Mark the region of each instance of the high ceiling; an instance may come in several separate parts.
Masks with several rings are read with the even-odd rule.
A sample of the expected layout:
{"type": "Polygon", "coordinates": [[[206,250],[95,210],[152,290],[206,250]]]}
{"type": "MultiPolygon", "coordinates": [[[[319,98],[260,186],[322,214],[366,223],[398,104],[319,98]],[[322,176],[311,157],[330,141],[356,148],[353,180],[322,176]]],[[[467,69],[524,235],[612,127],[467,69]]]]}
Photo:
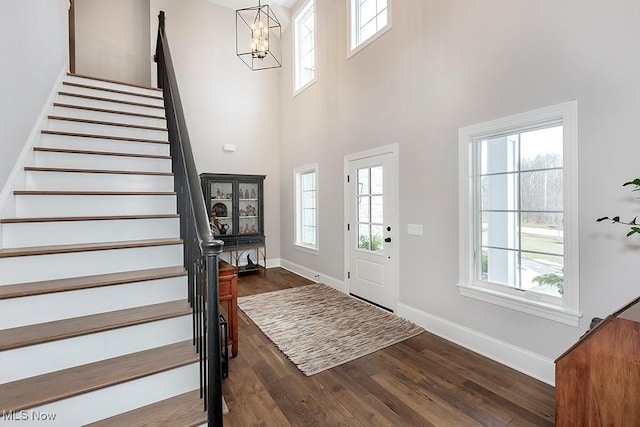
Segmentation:
{"type": "MultiPolygon", "coordinates": [[[[246,7],[254,6],[258,4],[258,0],[207,0],[209,1],[231,9],[238,9],[246,7]]],[[[261,0],[263,4],[276,5],[289,9],[295,4],[297,0],[261,0]]]]}

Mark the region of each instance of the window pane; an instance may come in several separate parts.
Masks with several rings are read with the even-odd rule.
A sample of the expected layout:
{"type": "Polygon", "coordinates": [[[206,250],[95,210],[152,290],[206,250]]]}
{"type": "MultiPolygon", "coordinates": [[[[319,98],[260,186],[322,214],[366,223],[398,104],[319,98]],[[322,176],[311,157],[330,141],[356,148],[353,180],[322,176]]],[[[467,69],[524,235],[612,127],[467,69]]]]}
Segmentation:
{"type": "Polygon", "coordinates": [[[303,214],[303,225],[308,226],[314,226],[316,225],[315,221],[315,217],[316,213],[315,209],[304,209],[303,214]]]}
{"type": "Polygon", "coordinates": [[[315,173],[306,173],[302,175],[302,190],[304,191],[315,190],[315,173]]]}
{"type": "Polygon", "coordinates": [[[379,225],[373,225],[371,228],[372,235],[371,246],[371,251],[378,252],[383,251],[383,227],[379,225]]]}
{"type": "Polygon", "coordinates": [[[303,227],[303,242],[311,245],[315,245],[316,243],[316,228],[314,227],[303,227]]]}
{"type": "Polygon", "coordinates": [[[481,174],[489,174],[507,172],[512,172],[518,170],[518,134],[509,136],[499,137],[484,140],[480,142],[480,166],[481,174]]]}
{"type": "Polygon", "coordinates": [[[367,224],[359,224],[358,229],[358,249],[369,250],[370,248],[370,226],[367,224]]]}
{"type": "Polygon", "coordinates": [[[523,252],[522,257],[522,288],[555,296],[562,296],[564,289],[564,275],[563,270],[564,262],[563,257],[559,256],[555,257],[550,256],[542,257],[536,255],[523,252]]]}
{"type": "MultiPolygon", "coordinates": [[[[377,12],[379,13],[383,11],[383,10],[387,8],[387,0],[377,0],[377,12]]],[[[385,20],[386,18],[386,10],[385,12],[385,20]]]]}
{"type": "Polygon", "coordinates": [[[383,196],[371,196],[371,223],[383,224],[383,196]]]}
{"type": "Polygon", "coordinates": [[[554,170],[527,172],[521,173],[521,209],[526,211],[530,210],[537,211],[563,211],[563,172],[560,168],[559,170],[554,170]]]}
{"type": "Polygon", "coordinates": [[[383,168],[384,167],[380,166],[375,167],[371,168],[371,194],[383,194],[383,168]]]}
{"type": "Polygon", "coordinates": [[[360,44],[368,39],[373,35],[374,35],[377,30],[376,25],[376,20],[374,19],[360,29],[360,36],[359,38],[360,44]]]}
{"type": "Polygon", "coordinates": [[[359,222],[370,222],[370,196],[359,196],[358,199],[358,211],[359,215],[358,218],[359,222]]]}
{"type": "Polygon", "coordinates": [[[521,170],[527,170],[559,167],[563,167],[563,126],[556,126],[549,128],[521,133],[521,170]]]}
{"type": "Polygon", "coordinates": [[[361,2],[360,9],[360,27],[362,28],[374,18],[377,12],[376,9],[376,0],[366,0],[361,2]]]}
{"type": "Polygon", "coordinates": [[[482,260],[480,264],[480,277],[488,281],[513,287],[517,287],[519,274],[519,267],[518,252],[509,250],[485,248],[481,251],[482,256],[482,260]]]}
{"type": "Polygon", "coordinates": [[[482,215],[482,221],[481,225],[482,233],[481,240],[483,248],[490,247],[495,247],[505,249],[518,249],[519,245],[519,237],[518,214],[514,212],[484,212],[482,215]]]}
{"type": "MultiPolygon", "coordinates": [[[[522,250],[545,253],[550,254],[563,255],[564,251],[563,243],[564,239],[564,235],[562,227],[563,214],[535,213],[530,213],[526,214],[522,213],[522,234],[521,238],[522,244],[522,250]]],[[[540,257],[544,255],[535,255],[540,257]]]]}
{"type": "Polygon", "coordinates": [[[303,208],[313,208],[316,206],[315,202],[315,198],[316,194],[315,191],[311,191],[307,192],[303,192],[303,200],[302,202],[303,208]]]}
{"type": "Polygon", "coordinates": [[[386,26],[387,24],[387,12],[385,9],[384,11],[380,13],[377,17],[377,30],[379,30],[386,26]]]}
{"type": "Polygon", "coordinates": [[[481,190],[481,210],[518,210],[518,199],[517,174],[508,174],[483,176],[480,181],[481,190]]]}
{"type": "Polygon", "coordinates": [[[358,172],[358,194],[369,194],[369,171],[368,167],[363,169],[359,169],[358,172]]]}

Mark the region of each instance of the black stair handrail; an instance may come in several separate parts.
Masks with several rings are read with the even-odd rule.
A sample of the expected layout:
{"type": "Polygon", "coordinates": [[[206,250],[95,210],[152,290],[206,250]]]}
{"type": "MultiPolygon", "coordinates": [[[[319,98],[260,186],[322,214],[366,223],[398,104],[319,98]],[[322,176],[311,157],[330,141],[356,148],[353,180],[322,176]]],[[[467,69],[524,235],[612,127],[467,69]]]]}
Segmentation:
{"type": "Polygon", "coordinates": [[[180,217],[180,230],[184,245],[184,265],[188,272],[188,288],[189,302],[192,308],[192,319],[194,335],[193,341],[200,356],[200,387],[209,426],[223,426],[221,357],[218,300],[218,256],[222,252],[223,242],[214,238],[211,228],[204,198],[194,160],[175,75],[165,31],[165,14],[162,10],[159,15],[159,24],[155,60],[158,65],[158,87],[163,89],[171,156],[180,217]],[[215,303],[208,304],[207,300],[215,303]]]}

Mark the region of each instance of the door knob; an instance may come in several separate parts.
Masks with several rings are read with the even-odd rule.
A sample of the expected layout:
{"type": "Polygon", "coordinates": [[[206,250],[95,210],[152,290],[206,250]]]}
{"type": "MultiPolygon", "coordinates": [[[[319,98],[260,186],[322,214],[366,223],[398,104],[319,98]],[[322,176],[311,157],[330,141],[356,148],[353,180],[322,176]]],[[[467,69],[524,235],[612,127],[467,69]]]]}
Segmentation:
{"type": "Polygon", "coordinates": [[[391,242],[392,239],[389,237],[388,237],[383,240],[387,243],[391,242]]]}

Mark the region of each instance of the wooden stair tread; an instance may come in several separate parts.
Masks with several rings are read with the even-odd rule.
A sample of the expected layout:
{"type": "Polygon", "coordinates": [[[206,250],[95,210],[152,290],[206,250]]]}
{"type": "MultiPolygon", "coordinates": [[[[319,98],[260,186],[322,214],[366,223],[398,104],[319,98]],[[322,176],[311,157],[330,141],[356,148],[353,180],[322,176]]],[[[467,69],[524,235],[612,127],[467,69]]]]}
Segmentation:
{"type": "Polygon", "coordinates": [[[187,274],[183,266],[176,266],[151,269],[105,274],[61,279],[0,286],[0,300],[53,293],[72,291],[146,281],[184,276],[187,274]]]}
{"type": "Polygon", "coordinates": [[[109,174],[141,175],[162,176],[174,176],[174,174],[170,172],[141,171],[112,170],[98,169],[90,169],[68,168],[42,167],[28,167],[30,166],[24,168],[25,171],[40,172],[57,172],[80,173],[109,174]]]}
{"type": "Polygon", "coordinates": [[[159,106],[155,105],[129,101],[119,100],[118,99],[106,98],[94,96],[78,94],[68,92],[60,91],[59,95],[67,96],[85,99],[92,100],[109,102],[128,105],[135,106],[164,110],[164,106],[159,106]]]}
{"type": "Polygon", "coordinates": [[[63,82],[63,86],[79,87],[85,89],[97,90],[112,93],[134,96],[136,96],[158,100],[163,100],[163,96],[155,95],[145,94],[127,91],[121,90],[90,85],[80,84],[82,83],[68,82],[63,82]]]}
{"type": "MultiPolygon", "coordinates": [[[[189,303],[185,300],[168,302],[96,314],[67,319],[0,330],[0,351],[4,351],[91,334],[182,316],[191,314],[189,303]]],[[[0,396],[2,396],[2,389],[0,385],[0,396]]]]}
{"type": "Polygon", "coordinates": [[[54,120],[75,122],[89,124],[93,124],[109,126],[114,126],[130,128],[147,130],[156,131],[167,131],[167,128],[147,126],[141,125],[122,123],[116,122],[103,121],[88,119],[76,118],[70,117],[49,115],[48,118],[50,120],[54,120]]]}
{"type": "Polygon", "coordinates": [[[33,147],[34,151],[39,152],[65,153],[70,154],[98,155],[107,156],[129,157],[140,158],[145,158],[166,160],[170,160],[172,158],[170,156],[162,155],[142,154],[134,153],[112,152],[102,151],[88,150],[70,149],[60,148],[38,147],[33,147]]]}
{"type": "Polygon", "coordinates": [[[72,132],[60,131],[46,130],[42,130],[41,133],[47,135],[54,135],[75,137],[79,137],[101,139],[138,142],[152,143],[169,144],[169,142],[165,140],[161,140],[142,138],[137,138],[117,136],[103,135],[92,134],[72,132]]]}
{"type": "Polygon", "coordinates": [[[189,427],[199,426],[207,423],[207,414],[204,410],[204,403],[200,396],[200,390],[195,390],[167,399],[87,425],[86,427],[118,427],[122,426],[135,427],[153,426],[160,427],[170,427],[174,426],[189,427]]]}
{"type": "Polygon", "coordinates": [[[154,215],[124,215],[102,216],[88,216],[66,217],[46,217],[24,218],[10,218],[0,219],[0,224],[32,223],[47,222],[59,222],[80,221],[125,220],[152,219],[160,219],[179,218],[179,214],[156,214],[154,215]]]}
{"type": "Polygon", "coordinates": [[[190,364],[198,361],[198,356],[190,340],[189,340],[164,346],[46,374],[41,375],[5,384],[0,386],[0,408],[7,411],[18,411],[36,407],[49,403],[133,380],[190,364]]]}
{"type": "Polygon", "coordinates": [[[13,195],[94,195],[125,196],[132,195],[130,196],[149,195],[176,195],[176,192],[163,192],[141,191],[136,192],[132,191],[69,191],[47,190],[16,190],[13,195]]]}
{"type": "Polygon", "coordinates": [[[99,108],[77,105],[61,103],[56,103],[52,104],[56,107],[75,109],[98,112],[103,113],[116,114],[136,117],[154,119],[162,120],[166,120],[166,117],[162,116],[157,116],[145,114],[129,112],[114,110],[99,108]]]}
{"type": "Polygon", "coordinates": [[[98,77],[85,75],[76,73],[72,73],[68,72],[67,75],[69,76],[93,80],[110,83],[118,84],[145,89],[154,90],[162,93],[162,89],[125,82],[114,80],[98,77]]]}
{"type": "Polygon", "coordinates": [[[69,253],[87,252],[107,250],[137,248],[150,247],[183,244],[181,238],[171,238],[169,239],[155,239],[92,243],[28,247],[8,248],[0,249],[0,258],[6,258],[24,256],[45,255],[69,253]]]}

